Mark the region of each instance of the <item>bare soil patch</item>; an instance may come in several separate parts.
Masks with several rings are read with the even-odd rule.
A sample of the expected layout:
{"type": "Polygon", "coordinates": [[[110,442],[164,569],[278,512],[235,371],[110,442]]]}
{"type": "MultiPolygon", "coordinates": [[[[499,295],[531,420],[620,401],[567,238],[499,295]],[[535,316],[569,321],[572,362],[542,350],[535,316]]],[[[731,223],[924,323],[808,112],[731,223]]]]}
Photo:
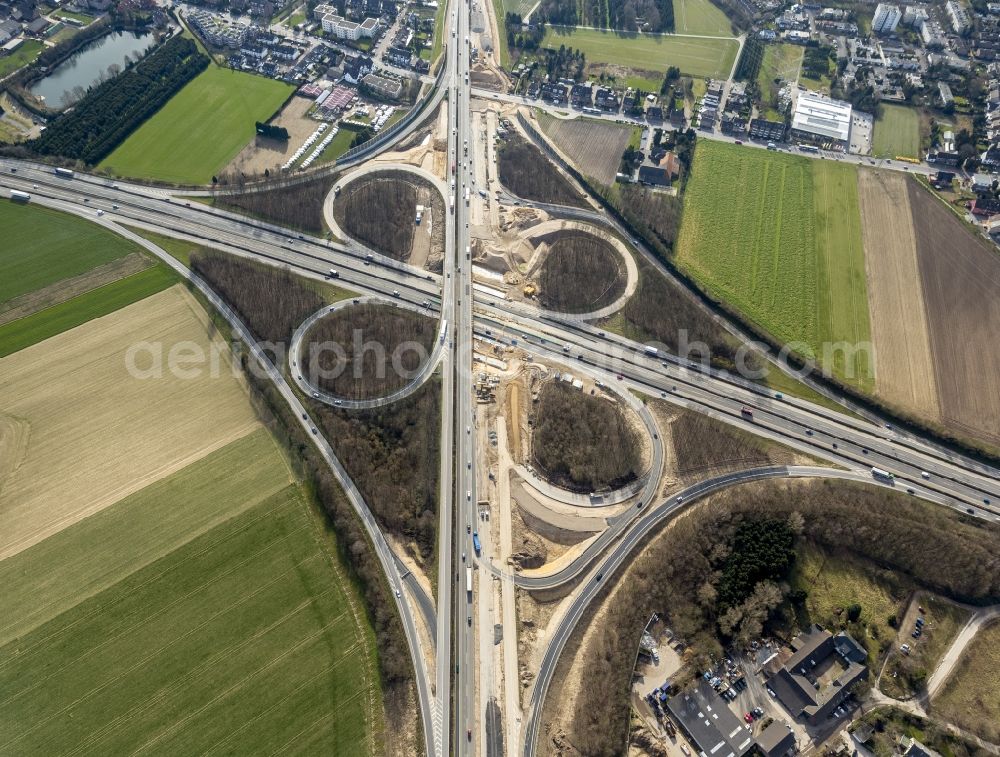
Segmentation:
{"type": "MultiPolygon", "coordinates": [[[[0,514],[4,525],[0,535],[0,559],[7,558],[259,427],[243,386],[230,369],[228,347],[218,337],[210,337],[207,317],[190,295],[179,285],[102,318],[97,319],[0,360],[0,415],[18,419],[13,445],[23,450],[23,460],[5,479],[0,514]],[[183,343],[208,355],[214,346],[218,355],[218,374],[210,376],[208,362],[196,378],[184,378],[169,369],[168,354],[172,346],[183,343]],[[128,349],[144,341],[163,346],[163,369],[161,377],[137,378],[126,368],[128,349]]],[[[148,370],[154,364],[149,352],[136,356],[135,365],[148,370]]]]}
{"type": "Polygon", "coordinates": [[[1000,443],[1000,347],[996,336],[1000,331],[1000,256],[983,240],[976,236],[941,202],[912,180],[908,187],[915,228],[916,245],[931,344],[937,375],[938,399],[943,423],[952,430],[994,444],[1000,443]]]}
{"type": "Polygon", "coordinates": [[[627,274],[624,263],[617,251],[607,242],[588,233],[572,232],[562,232],[550,246],[539,273],[540,300],[544,307],[561,312],[574,313],[586,313],[598,310],[614,303],[625,291],[627,274]]]}
{"type": "Polygon", "coordinates": [[[312,347],[317,346],[315,360],[322,373],[317,381],[321,388],[339,397],[354,399],[366,399],[381,397],[403,388],[412,380],[431,355],[437,328],[435,320],[405,309],[378,303],[364,303],[335,311],[317,322],[306,337],[302,362],[313,366],[312,347]],[[338,345],[340,349],[330,348],[332,344],[338,345]]]}
{"type": "Polygon", "coordinates": [[[0,325],[14,321],[71,299],[77,296],[131,275],[151,266],[154,261],[139,253],[135,252],[96,267],[82,274],[68,278],[53,284],[12,299],[0,305],[0,325]]]}
{"type": "Polygon", "coordinates": [[[908,178],[895,172],[880,172],[862,169],[858,174],[858,181],[872,336],[875,347],[876,393],[891,403],[899,405],[921,417],[939,421],[938,394],[917,256],[917,249],[907,187],[908,178]]]}
{"type": "Polygon", "coordinates": [[[547,121],[544,129],[562,153],[572,161],[581,174],[607,186],[614,183],[622,154],[628,144],[632,129],[609,123],[582,119],[566,120],[552,118],[547,121]]]}
{"type": "Polygon", "coordinates": [[[416,256],[424,261],[444,249],[444,204],[439,192],[427,182],[412,174],[396,171],[385,171],[352,181],[333,202],[333,213],[337,224],[345,233],[380,253],[400,261],[409,261],[414,252],[417,231],[431,235],[429,246],[419,245],[416,256]],[[415,223],[417,205],[424,207],[420,226],[415,223]]]}
{"type": "Polygon", "coordinates": [[[286,128],[289,134],[289,140],[285,141],[257,136],[247,145],[240,152],[223,171],[227,174],[236,175],[241,173],[249,175],[262,175],[266,169],[273,173],[277,173],[285,163],[318,127],[320,122],[307,117],[306,113],[313,103],[311,99],[296,95],[288,103],[271,123],[276,126],[286,128]]]}

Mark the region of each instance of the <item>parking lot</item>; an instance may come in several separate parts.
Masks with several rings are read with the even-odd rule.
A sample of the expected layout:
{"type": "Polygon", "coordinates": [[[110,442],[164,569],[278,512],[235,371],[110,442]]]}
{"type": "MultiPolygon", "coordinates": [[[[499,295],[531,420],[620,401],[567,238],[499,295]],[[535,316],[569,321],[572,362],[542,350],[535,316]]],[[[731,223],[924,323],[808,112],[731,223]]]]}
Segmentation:
{"type": "Polygon", "coordinates": [[[853,111],[850,133],[850,139],[849,152],[853,154],[866,155],[871,154],[872,144],[873,126],[874,120],[871,115],[853,111]]]}

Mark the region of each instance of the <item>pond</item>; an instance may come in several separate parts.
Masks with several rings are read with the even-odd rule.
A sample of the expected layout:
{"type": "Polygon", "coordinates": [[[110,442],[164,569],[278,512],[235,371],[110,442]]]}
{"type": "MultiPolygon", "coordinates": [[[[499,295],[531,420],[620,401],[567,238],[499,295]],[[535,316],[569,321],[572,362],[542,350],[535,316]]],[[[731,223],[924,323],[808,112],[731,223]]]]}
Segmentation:
{"type": "Polygon", "coordinates": [[[131,31],[113,32],[85,45],[58,66],[47,76],[35,83],[30,89],[33,95],[43,98],[48,107],[57,109],[66,107],[79,99],[88,87],[99,81],[102,74],[106,76],[110,65],[124,68],[126,56],[143,52],[154,44],[155,36],[149,33],[141,35],[131,31]]]}

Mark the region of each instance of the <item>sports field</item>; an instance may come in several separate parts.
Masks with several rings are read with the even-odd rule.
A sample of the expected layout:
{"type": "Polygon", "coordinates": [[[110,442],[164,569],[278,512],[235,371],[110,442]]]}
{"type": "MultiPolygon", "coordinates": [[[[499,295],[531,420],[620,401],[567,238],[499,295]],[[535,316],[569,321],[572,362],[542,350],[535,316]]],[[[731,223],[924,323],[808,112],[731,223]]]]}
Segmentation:
{"type": "MultiPolygon", "coordinates": [[[[847,165],[707,141],[698,144],[687,192],[684,217],[677,247],[677,262],[712,294],[740,311],[751,321],[784,343],[794,343],[798,351],[823,359],[825,345],[843,342],[856,343],[870,340],[868,305],[855,168],[847,165]]],[[[840,351],[828,355],[836,374],[861,388],[869,388],[873,375],[865,353],[846,359],[840,351]]]]}
{"type": "Polygon", "coordinates": [[[212,65],[187,85],[99,165],[118,174],[182,184],[207,184],[255,135],[255,121],[265,121],[273,115],[292,91],[292,86],[274,80],[212,65]]]}
{"type": "Polygon", "coordinates": [[[18,296],[37,290],[66,278],[81,274],[99,265],[122,257],[141,248],[102,227],[76,216],[31,204],[18,204],[3,199],[0,203],[0,226],[3,230],[3,244],[0,253],[0,305],[18,296]]]}
{"type": "Polygon", "coordinates": [[[27,434],[0,437],[6,474],[2,479],[0,559],[17,553],[251,432],[259,426],[244,390],[229,368],[227,345],[208,336],[204,312],[182,286],[176,286],[0,360],[0,416],[27,426],[27,434]],[[162,346],[162,377],[136,375],[127,368],[129,349],[146,342],[151,346],[134,355],[133,364],[142,371],[153,368],[156,345],[162,346]],[[200,374],[186,374],[196,364],[169,360],[175,345],[184,346],[186,356],[200,350],[207,360],[200,374]],[[214,378],[207,358],[213,344],[219,348],[214,378]],[[186,370],[171,370],[171,364],[186,370]]]}
{"type": "MultiPolygon", "coordinates": [[[[195,477],[149,512],[136,505],[117,513],[131,524],[155,532],[171,503],[192,497],[199,507],[230,516],[89,596],[78,594],[76,604],[0,649],[0,754],[126,754],[140,752],[167,754],[235,754],[320,753],[335,755],[374,755],[380,751],[380,697],[373,638],[319,516],[309,507],[297,485],[286,485],[268,496],[241,486],[254,503],[240,512],[217,510],[240,500],[217,503],[195,477]]],[[[36,555],[31,550],[17,572],[49,569],[62,552],[36,555]]],[[[69,558],[81,560],[91,548],[116,557],[97,540],[79,538],[69,558]]],[[[59,582],[38,588],[32,604],[44,604],[59,582]]],[[[246,479],[243,462],[235,459],[225,474],[246,479]]],[[[221,470],[209,465],[205,470],[218,477],[221,470]]]]}
{"type": "Polygon", "coordinates": [[[684,74],[706,78],[728,77],[736,57],[738,42],[733,38],[711,39],[663,34],[624,33],[586,28],[548,25],[542,46],[554,48],[564,45],[583,51],[588,64],[615,64],[637,70],[665,73],[668,67],[676,65],[684,74]]]}
{"type": "Polygon", "coordinates": [[[878,157],[907,157],[916,158],[920,156],[920,134],[919,117],[916,110],[908,107],[888,104],[881,104],[881,112],[874,125],[872,154],[878,157]]]}
{"type": "Polygon", "coordinates": [[[674,16],[674,29],[677,34],[696,34],[728,37],[732,35],[732,25],[724,13],[709,0],[673,0],[674,16]]]}

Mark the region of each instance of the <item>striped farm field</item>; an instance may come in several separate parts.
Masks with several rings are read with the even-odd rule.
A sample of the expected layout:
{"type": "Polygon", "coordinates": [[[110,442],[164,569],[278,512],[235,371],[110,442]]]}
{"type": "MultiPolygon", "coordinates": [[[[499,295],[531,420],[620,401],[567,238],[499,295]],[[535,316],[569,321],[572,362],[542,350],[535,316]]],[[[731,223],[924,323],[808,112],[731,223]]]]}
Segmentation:
{"type": "Polygon", "coordinates": [[[296,486],[288,486],[251,509],[210,530],[0,650],[5,663],[0,671],[0,752],[7,754],[127,754],[137,752],[168,754],[273,754],[290,752],[356,755],[371,754],[370,730],[378,702],[373,639],[365,637],[342,581],[335,580],[335,559],[320,542],[321,529],[296,486]]]}
{"type": "Polygon", "coordinates": [[[874,371],[864,351],[849,357],[829,345],[866,343],[871,337],[856,172],[853,166],[703,140],[699,142],[686,194],[684,218],[677,246],[677,263],[709,293],[742,313],[750,322],[801,353],[824,360],[837,376],[862,389],[871,389],[874,371]]]}

